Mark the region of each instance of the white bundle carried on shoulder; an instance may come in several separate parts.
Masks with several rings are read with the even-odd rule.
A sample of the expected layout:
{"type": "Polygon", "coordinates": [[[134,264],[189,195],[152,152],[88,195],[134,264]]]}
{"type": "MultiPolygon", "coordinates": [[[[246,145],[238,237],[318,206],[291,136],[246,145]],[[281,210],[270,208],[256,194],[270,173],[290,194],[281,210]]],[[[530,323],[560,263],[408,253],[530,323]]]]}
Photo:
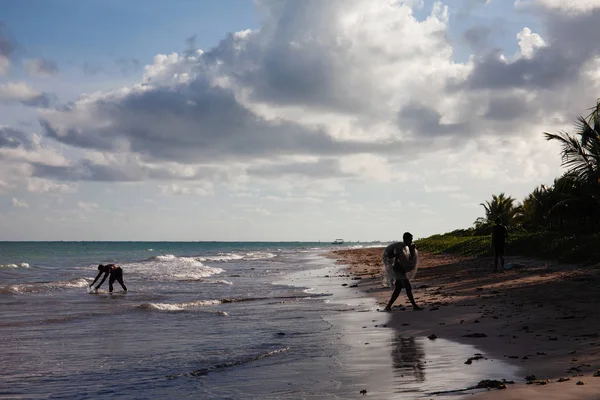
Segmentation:
{"type": "Polygon", "coordinates": [[[406,278],[410,280],[414,279],[416,275],[418,266],[418,252],[416,247],[414,251],[414,257],[410,258],[410,250],[409,246],[404,246],[401,250],[397,248],[396,253],[395,258],[390,258],[383,257],[383,263],[384,265],[382,277],[385,284],[392,288],[397,278],[396,274],[394,270],[394,265],[398,257],[398,263],[403,266],[406,272],[406,278]]]}

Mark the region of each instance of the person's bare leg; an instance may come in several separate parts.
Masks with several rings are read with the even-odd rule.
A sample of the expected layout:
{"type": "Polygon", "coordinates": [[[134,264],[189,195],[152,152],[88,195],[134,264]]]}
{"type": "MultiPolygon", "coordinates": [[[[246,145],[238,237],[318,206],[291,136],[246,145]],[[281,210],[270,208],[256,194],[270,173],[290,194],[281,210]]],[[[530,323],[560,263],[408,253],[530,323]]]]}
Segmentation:
{"type": "Polygon", "coordinates": [[[495,252],[494,255],[494,272],[498,272],[498,259],[499,257],[497,252],[495,252]]]}
{"type": "Polygon", "coordinates": [[[396,301],[400,294],[403,287],[403,284],[401,280],[397,280],[395,283],[395,288],[390,299],[390,300],[384,310],[385,311],[391,311],[391,308],[394,302],[396,301]]]}
{"type": "Polygon", "coordinates": [[[117,280],[122,287],[124,291],[127,291],[127,288],[124,283],[122,275],[117,279],[117,280]]]}
{"type": "Polygon", "coordinates": [[[410,302],[411,302],[414,311],[421,310],[422,308],[417,305],[414,299],[412,292],[412,288],[410,283],[409,280],[405,280],[402,285],[406,288],[406,292],[410,302]]]}

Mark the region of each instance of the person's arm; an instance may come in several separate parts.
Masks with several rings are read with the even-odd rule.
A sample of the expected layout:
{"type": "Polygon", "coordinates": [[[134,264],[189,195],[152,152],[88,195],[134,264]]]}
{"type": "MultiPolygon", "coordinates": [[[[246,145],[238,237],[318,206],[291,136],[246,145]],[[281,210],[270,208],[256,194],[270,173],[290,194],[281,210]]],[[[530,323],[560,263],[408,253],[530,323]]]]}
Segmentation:
{"type": "Polygon", "coordinates": [[[96,286],[96,290],[99,289],[108,276],[109,274],[109,272],[105,272],[104,276],[100,283],[96,286]]]}
{"type": "Polygon", "coordinates": [[[414,259],[415,255],[416,246],[413,242],[409,247],[410,255],[410,260],[414,259]]]}
{"type": "Polygon", "coordinates": [[[99,279],[103,272],[101,271],[99,271],[99,272],[92,283],[88,286],[91,287],[92,287],[97,280],[99,279]]]}

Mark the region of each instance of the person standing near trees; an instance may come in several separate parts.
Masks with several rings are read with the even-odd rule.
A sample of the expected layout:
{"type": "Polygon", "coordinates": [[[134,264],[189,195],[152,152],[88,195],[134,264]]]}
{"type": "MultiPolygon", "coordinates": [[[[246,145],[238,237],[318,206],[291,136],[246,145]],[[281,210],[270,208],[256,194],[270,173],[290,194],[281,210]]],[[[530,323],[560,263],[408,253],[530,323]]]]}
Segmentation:
{"type": "Polygon", "coordinates": [[[495,221],[495,224],[492,228],[492,245],[494,253],[494,272],[498,272],[498,262],[500,258],[502,270],[503,272],[505,263],[504,256],[506,240],[508,236],[508,232],[507,227],[501,224],[501,218],[497,217],[495,221]]]}

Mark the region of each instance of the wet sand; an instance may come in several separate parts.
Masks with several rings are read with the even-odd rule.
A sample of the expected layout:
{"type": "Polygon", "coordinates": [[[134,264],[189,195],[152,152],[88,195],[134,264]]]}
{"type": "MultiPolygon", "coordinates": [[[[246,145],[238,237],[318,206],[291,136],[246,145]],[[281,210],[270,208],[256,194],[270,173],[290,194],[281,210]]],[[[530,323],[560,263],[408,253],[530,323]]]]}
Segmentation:
{"type": "MultiPolygon", "coordinates": [[[[472,345],[482,350],[487,358],[500,360],[517,365],[522,373],[522,379],[508,385],[506,390],[474,391],[465,392],[465,396],[473,399],[600,399],[600,377],[592,376],[600,367],[600,321],[596,310],[600,292],[600,271],[597,267],[568,265],[519,257],[507,257],[506,263],[517,265],[500,273],[493,273],[493,259],[421,253],[418,274],[412,284],[416,302],[426,309],[415,313],[403,291],[389,315],[389,326],[406,336],[436,336],[440,338],[472,345]],[[535,375],[535,382],[528,385],[525,377],[535,375]],[[556,382],[561,378],[570,380],[556,382]],[[580,380],[586,384],[577,385],[580,380]]],[[[382,311],[392,291],[383,285],[381,277],[381,256],[383,248],[358,249],[337,250],[328,254],[340,264],[348,265],[356,290],[364,292],[376,298],[382,311]]],[[[461,364],[460,369],[477,368],[477,359],[468,364],[461,364]]]]}

